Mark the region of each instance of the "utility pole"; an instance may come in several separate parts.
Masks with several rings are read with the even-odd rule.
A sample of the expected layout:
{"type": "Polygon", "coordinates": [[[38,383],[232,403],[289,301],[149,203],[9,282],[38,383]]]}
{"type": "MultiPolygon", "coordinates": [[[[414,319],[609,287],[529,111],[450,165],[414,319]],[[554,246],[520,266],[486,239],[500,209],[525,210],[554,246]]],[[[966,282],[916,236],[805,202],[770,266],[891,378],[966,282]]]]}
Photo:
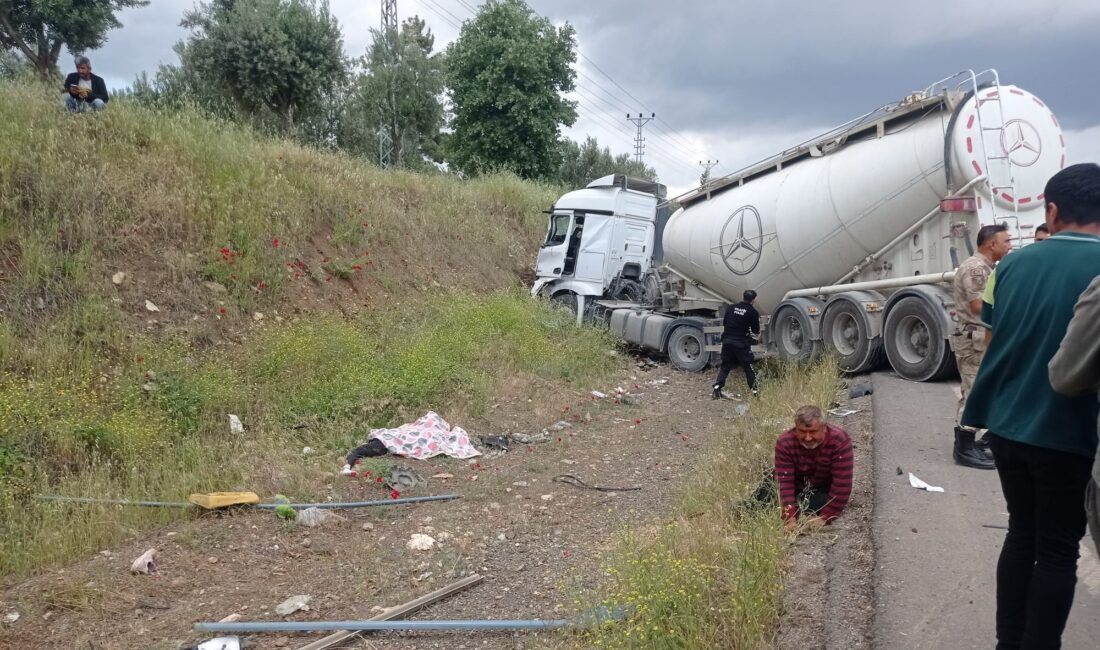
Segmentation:
{"type": "Polygon", "coordinates": [[[643,160],[645,145],[645,139],[643,133],[643,127],[655,118],[655,113],[651,113],[651,116],[645,118],[640,112],[636,118],[627,113],[626,119],[636,125],[635,152],[636,161],[642,162],[643,160]]]}
{"type": "Polygon", "coordinates": [[[378,134],[379,142],[379,158],[380,166],[387,168],[400,164],[399,117],[397,113],[396,90],[394,86],[394,77],[399,60],[399,33],[397,13],[397,0],[381,0],[381,32],[385,40],[386,66],[389,70],[387,99],[389,108],[386,118],[389,124],[380,127],[378,134]]]}
{"type": "Polygon", "coordinates": [[[710,173],[713,168],[718,165],[719,161],[717,159],[713,161],[708,160],[704,163],[703,161],[699,161],[699,165],[704,167],[704,171],[700,178],[700,185],[705,186],[708,182],[710,178],[710,173]]]}

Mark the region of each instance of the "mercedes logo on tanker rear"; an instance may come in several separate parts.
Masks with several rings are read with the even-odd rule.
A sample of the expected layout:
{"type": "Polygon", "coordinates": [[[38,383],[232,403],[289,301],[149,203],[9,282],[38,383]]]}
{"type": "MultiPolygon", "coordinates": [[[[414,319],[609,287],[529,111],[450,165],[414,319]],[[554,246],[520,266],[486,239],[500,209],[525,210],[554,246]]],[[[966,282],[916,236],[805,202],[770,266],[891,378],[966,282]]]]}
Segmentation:
{"type": "Polygon", "coordinates": [[[736,275],[741,276],[747,275],[753,271],[759,263],[763,246],[763,233],[760,215],[755,207],[748,205],[739,208],[730,216],[722,230],[719,245],[718,252],[727,268],[736,275]]]}

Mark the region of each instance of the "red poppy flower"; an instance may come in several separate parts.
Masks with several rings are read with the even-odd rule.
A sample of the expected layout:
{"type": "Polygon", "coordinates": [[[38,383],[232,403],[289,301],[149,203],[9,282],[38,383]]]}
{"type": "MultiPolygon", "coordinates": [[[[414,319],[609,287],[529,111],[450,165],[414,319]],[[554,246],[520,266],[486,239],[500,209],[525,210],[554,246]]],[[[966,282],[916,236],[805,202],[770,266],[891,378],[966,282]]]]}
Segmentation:
{"type": "Polygon", "coordinates": [[[562,551],[562,555],[565,559],[566,558],[570,557],[571,554],[569,550],[564,550],[562,551]]]}
{"type": "Polygon", "coordinates": [[[357,272],[357,273],[362,271],[362,266],[357,264],[352,266],[355,272],[357,272]]]}
{"type": "Polygon", "coordinates": [[[295,272],[294,277],[296,279],[300,279],[301,277],[301,273],[299,272],[295,272]]]}
{"type": "Polygon", "coordinates": [[[267,288],[266,282],[262,281],[260,281],[258,287],[258,289],[262,290],[267,288]]]}
{"type": "Polygon", "coordinates": [[[332,279],[331,276],[329,276],[325,278],[325,282],[331,282],[332,279]]]}
{"type": "Polygon", "coordinates": [[[640,419],[637,419],[634,421],[635,425],[640,425],[641,421],[640,419]]]}
{"type": "Polygon", "coordinates": [[[280,243],[278,239],[274,239],[272,242],[272,247],[277,249],[279,247],[279,243],[280,243]]]}
{"type": "Polygon", "coordinates": [[[480,469],[483,467],[479,464],[481,463],[475,463],[475,467],[476,469],[480,469]]]}
{"type": "Polygon", "coordinates": [[[225,307],[220,307],[219,309],[219,313],[223,315],[224,315],[228,312],[227,311],[225,307]]]}
{"type": "Polygon", "coordinates": [[[390,494],[391,499],[398,499],[400,496],[400,492],[396,490],[392,490],[390,494]]]}
{"type": "Polygon", "coordinates": [[[529,446],[528,445],[527,450],[529,453],[534,451],[533,447],[529,446]]]}
{"type": "Polygon", "coordinates": [[[383,482],[383,479],[380,475],[378,478],[377,476],[376,482],[380,484],[381,483],[383,482]]]}

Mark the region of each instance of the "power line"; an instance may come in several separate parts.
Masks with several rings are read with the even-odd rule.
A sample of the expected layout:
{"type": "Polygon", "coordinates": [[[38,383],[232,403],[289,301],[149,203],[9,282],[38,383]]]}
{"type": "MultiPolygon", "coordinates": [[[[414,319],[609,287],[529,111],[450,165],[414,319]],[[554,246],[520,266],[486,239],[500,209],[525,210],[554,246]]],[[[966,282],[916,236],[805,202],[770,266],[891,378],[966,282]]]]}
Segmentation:
{"type": "Polygon", "coordinates": [[[440,10],[428,4],[429,0],[417,0],[422,6],[452,27],[456,29],[460,29],[460,25],[441,13],[440,10]]]}
{"type": "Polygon", "coordinates": [[[448,16],[455,21],[460,24],[463,20],[453,13],[448,9],[440,2],[436,0],[423,0],[428,2],[437,7],[448,16]]]}

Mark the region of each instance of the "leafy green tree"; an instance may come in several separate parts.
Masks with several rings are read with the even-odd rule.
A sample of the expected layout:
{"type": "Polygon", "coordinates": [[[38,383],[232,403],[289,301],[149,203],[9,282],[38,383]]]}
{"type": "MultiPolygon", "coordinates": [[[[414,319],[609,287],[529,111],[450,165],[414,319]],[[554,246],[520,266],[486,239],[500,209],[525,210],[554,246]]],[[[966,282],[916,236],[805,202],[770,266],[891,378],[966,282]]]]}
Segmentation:
{"type": "Polygon", "coordinates": [[[594,179],[613,174],[623,174],[637,178],[656,180],[656,171],[625,153],[613,155],[608,147],[601,148],[595,138],[588,136],[582,145],[568,139],[561,139],[560,144],[561,165],[553,180],[570,188],[583,187],[594,179]]]}
{"type": "Polygon", "coordinates": [[[525,178],[550,178],[561,167],[558,146],[560,125],[572,125],[577,115],[575,103],[561,95],[574,89],[575,36],[572,26],[555,27],[549,20],[536,16],[523,0],[490,0],[483,5],[475,18],[463,24],[460,35],[447,49],[447,75],[454,115],[449,147],[450,160],[458,170],[471,174],[496,169],[508,169],[525,178]]]}
{"type": "Polygon", "coordinates": [[[207,106],[226,100],[238,110],[262,121],[268,115],[275,116],[285,131],[294,131],[300,122],[307,122],[323,110],[327,97],[334,95],[346,78],[347,68],[342,49],[342,36],[338,22],[330,12],[326,0],[219,0],[212,4],[200,6],[186,14],[182,25],[192,30],[189,39],[176,48],[181,60],[180,70],[162,70],[164,84],[192,94],[207,106]]]}
{"type": "Polygon", "coordinates": [[[414,16],[403,21],[399,34],[387,34],[372,29],[374,40],[367,54],[362,60],[363,72],[356,77],[344,108],[340,130],[340,145],[347,150],[378,160],[378,131],[383,129],[395,144],[390,161],[395,167],[425,168],[428,159],[440,160],[441,129],[444,123],[444,112],[441,100],[444,88],[443,54],[433,52],[435,38],[422,19],[414,16]]]}
{"type": "Polygon", "coordinates": [[[107,31],[121,27],[115,13],[121,9],[147,6],[150,0],[0,0],[0,47],[20,52],[33,67],[38,76],[45,79],[57,73],[58,60],[63,47],[67,47],[71,52],[78,53],[101,47],[107,40],[107,31]]]}

